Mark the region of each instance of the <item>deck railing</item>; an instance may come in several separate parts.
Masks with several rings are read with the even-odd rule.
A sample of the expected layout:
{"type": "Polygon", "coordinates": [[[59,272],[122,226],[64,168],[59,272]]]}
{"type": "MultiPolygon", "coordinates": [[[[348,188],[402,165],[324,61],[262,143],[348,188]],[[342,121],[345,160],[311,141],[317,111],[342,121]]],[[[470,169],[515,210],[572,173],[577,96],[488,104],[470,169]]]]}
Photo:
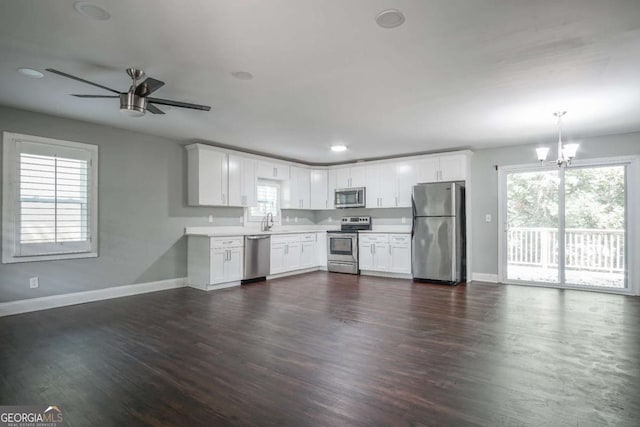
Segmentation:
{"type": "MultiPolygon", "coordinates": [[[[565,234],[565,263],[567,269],[614,272],[623,272],[625,268],[625,230],[587,229],[567,228],[565,234]]],[[[538,266],[544,268],[557,267],[559,246],[558,241],[558,230],[553,228],[537,228],[518,227],[509,229],[508,234],[507,260],[510,265],[517,265],[538,266]]]]}

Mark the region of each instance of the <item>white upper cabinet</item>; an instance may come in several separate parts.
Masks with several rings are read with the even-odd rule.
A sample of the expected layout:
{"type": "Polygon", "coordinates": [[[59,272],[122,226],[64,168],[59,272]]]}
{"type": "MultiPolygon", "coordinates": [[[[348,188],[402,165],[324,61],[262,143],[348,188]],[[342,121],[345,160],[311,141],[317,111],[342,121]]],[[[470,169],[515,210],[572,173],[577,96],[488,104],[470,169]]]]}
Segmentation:
{"type": "Polygon", "coordinates": [[[324,169],[312,169],[310,172],[310,209],[317,210],[326,209],[330,208],[329,188],[328,179],[328,170],[324,169]]]}
{"type": "Polygon", "coordinates": [[[290,169],[291,178],[282,186],[282,208],[287,209],[310,209],[310,173],[309,169],[299,167],[291,166],[290,169]]]}
{"type": "Polygon", "coordinates": [[[348,167],[340,168],[332,170],[335,173],[336,185],[334,189],[346,188],[350,188],[350,168],[348,167]]]}
{"type": "Polygon", "coordinates": [[[337,185],[337,169],[329,169],[327,172],[327,176],[328,186],[327,191],[328,205],[329,209],[335,209],[335,192],[336,188],[340,188],[337,185]]]}
{"type": "Polygon", "coordinates": [[[350,167],[342,167],[334,169],[336,178],[336,188],[340,189],[343,188],[366,187],[366,166],[352,166],[350,167]]]}
{"type": "Polygon", "coordinates": [[[418,177],[421,166],[420,160],[403,160],[395,163],[395,168],[397,180],[398,195],[397,204],[398,207],[411,207],[412,193],[412,188],[416,183],[420,182],[418,177]]]}
{"type": "Polygon", "coordinates": [[[378,163],[374,164],[370,164],[366,166],[366,197],[367,201],[366,208],[381,208],[396,207],[398,203],[398,197],[397,178],[396,171],[393,164],[385,163],[378,163]]]}
{"type": "Polygon", "coordinates": [[[263,157],[259,157],[201,144],[193,144],[186,147],[188,154],[188,205],[193,206],[228,206],[251,207],[257,204],[256,186],[258,178],[282,181],[282,209],[335,209],[335,189],[366,187],[366,208],[411,207],[412,187],[418,183],[449,181],[463,181],[468,179],[469,152],[462,151],[449,154],[402,158],[393,160],[357,163],[350,165],[323,169],[289,165],[263,157]]]}
{"type": "Polygon", "coordinates": [[[257,177],[260,178],[278,180],[290,180],[290,174],[289,165],[284,164],[275,162],[270,162],[261,160],[258,162],[257,173],[257,177]]]}
{"type": "Polygon", "coordinates": [[[256,186],[257,182],[256,175],[256,160],[251,158],[246,158],[232,154],[228,154],[228,192],[229,196],[228,201],[228,206],[239,206],[246,207],[255,206],[257,202],[256,186]]]}
{"type": "Polygon", "coordinates": [[[188,153],[188,204],[191,206],[216,206],[227,205],[228,201],[228,175],[227,154],[216,150],[215,148],[200,144],[195,144],[187,147],[188,153]]]}
{"type": "Polygon", "coordinates": [[[440,181],[461,181],[466,179],[467,164],[468,158],[464,155],[450,155],[448,156],[443,156],[439,158],[440,170],[440,181]]]}
{"type": "Polygon", "coordinates": [[[363,166],[354,166],[350,168],[350,187],[366,187],[366,168],[363,164],[363,166]]]}
{"type": "Polygon", "coordinates": [[[420,159],[420,164],[418,178],[418,182],[460,181],[466,180],[467,160],[467,156],[463,154],[449,155],[420,159]]]}

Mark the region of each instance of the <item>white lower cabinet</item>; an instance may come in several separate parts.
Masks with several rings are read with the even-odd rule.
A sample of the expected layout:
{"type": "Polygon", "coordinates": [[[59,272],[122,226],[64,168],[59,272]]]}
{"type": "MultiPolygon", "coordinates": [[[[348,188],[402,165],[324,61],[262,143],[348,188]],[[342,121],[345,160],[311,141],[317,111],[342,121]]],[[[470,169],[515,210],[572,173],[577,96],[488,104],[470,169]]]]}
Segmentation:
{"type": "Polygon", "coordinates": [[[316,233],[307,234],[301,235],[301,268],[309,268],[317,266],[317,241],[317,237],[316,233]]]}
{"type": "Polygon", "coordinates": [[[222,249],[217,249],[213,250],[211,262],[212,267],[211,278],[211,283],[216,284],[242,280],[243,274],[243,247],[234,247],[236,248],[222,249]]]}
{"type": "Polygon", "coordinates": [[[205,290],[210,289],[215,285],[242,281],[243,274],[244,240],[243,236],[225,237],[189,236],[188,241],[188,285],[205,290]]]}
{"type": "Polygon", "coordinates": [[[301,268],[301,243],[298,241],[286,244],[285,249],[285,271],[291,271],[296,270],[301,268]]]}
{"type": "Polygon", "coordinates": [[[368,233],[361,233],[359,237],[359,266],[360,270],[380,272],[385,272],[405,274],[411,274],[411,260],[410,237],[408,234],[390,234],[382,233],[378,234],[368,233]]]}
{"type": "Polygon", "coordinates": [[[409,234],[392,234],[390,237],[389,248],[390,246],[390,260],[389,271],[394,273],[411,274],[411,238],[409,234]]]}
{"type": "Polygon", "coordinates": [[[316,243],[317,241],[316,250],[316,265],[325,269],[326,269],[327,265],[327,234],[325,231],[320,233],[316,233],[316,243]]]}
{"type": "Polygon", "coordinates": [[[319,233],[307,233],[303,234],[296,234],[274,235],[271,238],[271,255],[270,274],[273,275],[303,269],[311,268],[320,266],[321,259],[318,255],[318,237],[319,233]]]}
{"type": "Polygon", "coordinates": [[[285,243],[276,243],[272,240],[271,244],[270,265],[270,273],[271,275],[280,273],[285,272],[285,243]]]}

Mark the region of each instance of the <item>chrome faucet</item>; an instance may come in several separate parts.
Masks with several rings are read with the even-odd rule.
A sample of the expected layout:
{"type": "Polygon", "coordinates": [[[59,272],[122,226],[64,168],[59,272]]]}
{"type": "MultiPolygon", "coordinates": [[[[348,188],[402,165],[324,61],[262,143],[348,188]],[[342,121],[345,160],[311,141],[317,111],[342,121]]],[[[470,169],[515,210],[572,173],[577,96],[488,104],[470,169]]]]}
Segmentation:
{"type": "Polygon", "coordinates": [[[263,218],[262,223],[261,221],[262,227],[262,231],[270,231],[274,225],[273,216],[271,212],[268,212],[263,218]]]}

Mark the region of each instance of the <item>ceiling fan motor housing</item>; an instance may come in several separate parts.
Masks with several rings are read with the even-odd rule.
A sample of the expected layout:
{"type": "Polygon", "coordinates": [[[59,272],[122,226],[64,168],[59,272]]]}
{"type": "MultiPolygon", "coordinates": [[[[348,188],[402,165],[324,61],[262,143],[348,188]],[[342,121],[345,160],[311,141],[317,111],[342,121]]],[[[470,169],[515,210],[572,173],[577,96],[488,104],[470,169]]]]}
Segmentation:
{"type": "Polygon", "coordinates": [[[135,93],[130,92],[120,93],[120,107],[121,111],[134,113],[134,115],[143,115],[146,111],[147,105],[147,101],[146,97],[137,96],[135,93]]]}

